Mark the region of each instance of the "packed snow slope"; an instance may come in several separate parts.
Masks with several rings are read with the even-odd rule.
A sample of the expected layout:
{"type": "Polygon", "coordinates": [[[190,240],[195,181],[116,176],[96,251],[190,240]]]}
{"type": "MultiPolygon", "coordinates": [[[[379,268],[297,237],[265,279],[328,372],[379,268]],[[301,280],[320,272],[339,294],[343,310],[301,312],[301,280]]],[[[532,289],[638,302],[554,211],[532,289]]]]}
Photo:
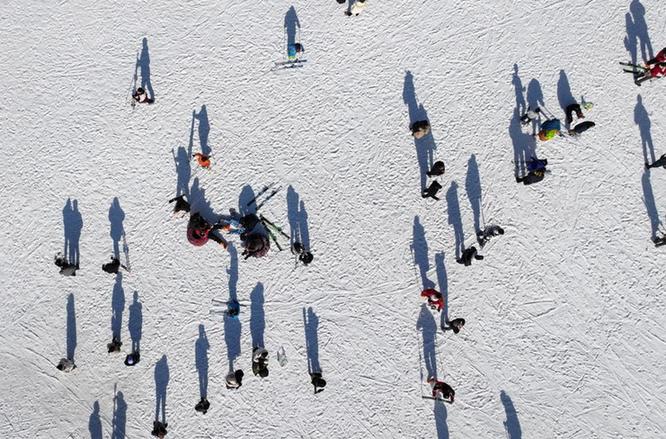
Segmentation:
{"type": "Polygon", "coordinates": [[[6,0],[0,4],[0,120],[4,170],[0,184],[3,305],[0,309],[0,438],[145,438],[163,405],[172,438],[663,438],[665,424],[666,306],[663,302],[665,250],[651,244],[666,213],[666,170],[644,171],[643,163],[666,153],[665,79],[636,87],[617,62],[646,57],[665,46],[666,4],[658,0],[491,1],[370,1],[361,15],[347,18],[336,1],[41,1],[6,0]],[[168,198],[189,192],[195,208],[211,218],[245,206],[251,196],[272,181],[283,189],[259,211],[310,245],[315,262],[296,266],[291,252],[272,249],[266,258],[244,260],[237,236],[227,251],[213,243],[199,249],[186,242],[186,219],[172,220],[168,198]],[[582,96],[596,105],[585,115],[598,125],[578,139],[559,139],[537,145],[535,154],[548,160],[551,173],[533,187],[515,184],[515,163],[535,141],[517,119],[528,105],[540,104],[563,120],[563,107],[582,96]],[[448,297],[448,317],[464,317],[468,323],[459,335],[439,330],[441,316],[425,307],[418,293],[432,285],[448,297]],[[455,263],[456,252],[474,241],[475,228],[495,223],[507,230],[481,251],[486,258],[467,267],[455,263]],[[439,201],[421,199],[422,172],[431,158],[447,163],[439,201]],[[270,69],[285,58],[285,39],[299,39],[305,47],[305,66],[276,72],[270,69]],[[453,406],[427,399],[427,375],[435,374],[456,388],[453,406]],[[156,104],[132,109],[127,100],[135,66],[141,83],[153,91],[156,104]],[[52,255],[67,248],[81,257],[77,277],[60,277],[52,255]],[[99,269],[116,248],[125,262],[123,234],[132,271],[115,277],[99,269]],[[269,378],[251,374],[251,351],[262,343],[271,353],[269,378]],[[432,122],[432,134],[416,144],[407,127],[424,116],[432,122]],[[232,363],[246,373],[241,389],[227,391],[224,381],[232,363]],[[214,154],[211,171],[199,170],[187,154],[203,150],[214,154]],[[324,392],[314,395],[307,367],[320,368],[328,384],[324,392]],[[238,321],[219,314],[231,294],[243,304],[238,321]],[[113,331],[121,334],[124,355],[105,352],[113,331]],[[67,375],[53,366],[69,352],[78,368],[67,375]],[[140,345],[141,361],[135,368],[122,365],[133,344],[140,345]],[[193,411],[202,391],[212,406],[206,416],[193,411]],[[283,345],[289,362],[280,368],[274,355],[283,345]]]}

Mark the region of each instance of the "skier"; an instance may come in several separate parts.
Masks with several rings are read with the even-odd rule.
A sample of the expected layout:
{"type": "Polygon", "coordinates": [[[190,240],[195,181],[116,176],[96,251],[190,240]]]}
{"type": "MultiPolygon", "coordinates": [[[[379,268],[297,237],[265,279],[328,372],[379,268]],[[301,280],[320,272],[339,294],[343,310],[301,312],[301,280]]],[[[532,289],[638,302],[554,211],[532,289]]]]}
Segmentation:
{"type": "Polygon", "coordinates": [[[268,366],[268,352],[265,348],[257,346],[253,348],[252,364],[252,368],[254,375],[258,375],[262,378],[267,377],[269,373],[268,366]]]}
{"type": "Polygon", "coordinates": [[[436,161],[432,166],[430,171],[426,172],[426,175],[430,177],[434,177],[443,175],[445,172],[445,165],[443,161],[436,161]]]}
{"type": "Polygon", "coordinates": [[[102,264],[102,270],[110,274],[117,274],[119,270],[120,266],[121,267],[127,271],[127,267],[120,263],[119,259],[115,258],[115,256],[111,256],[111,262],[106,264],[102,264]]]}
{"type": "Polygon", "coordinates": [[[664,48],[653,58],[645,62],[645,66],[636,66],[641,68],[642,72],[635,80],[636,85],[640,86],[642,82],[649,80],[653,78],[660,78],[666,75],[666,48],[664,48]]]}
{"type": "Polygon", "coordinates": [[[326,381],[322,378],[322,373],[318,372],[316,373],[310,373],[311,378],[311,382],[314,387],[314,394],[318,393],[323,392],[326,385],[326,381]]]}
{"type": "Polygon", "coordinates": [[[195,411],[200,412],[203,414],[206,414],[210,406],[210,404],[206,397],[201,397],[201,399],[195,406],[195,411]]]}
{"type": "Polygon", "coordinates": [[[484,230],[477,232],[477,241],[482,248],[492,237],[504,234],[504,230],[499,226],[495,225],[491,225],[484,228],[484,230]]]}
{"type": "Polygon", "coordinates": [[[430,288],[428,289],[424,289],[419,296],[427,298],[428,304],[430,308],[439,312],[441,311],[444,306],[444,302],[442,294],[434,289],[430,288]]]}
{"type": "Polygon", "coordinates": [[[645,165],[646,169],[654,168],[658,167],[662,167],[666,169],[666,154],[663,154],[661,157],[651,164],[645,161],[645,165]]]}
{"type": "Polygon", "coordinates": [[[113,336],[111,343],[107,344],[108,353],[119,352],[122,345],[122,343],[117,336],[113,336]]]}
{"type": "Polygon", "coordinates": [[[416,139],[420,139],[429,134],[430,130],[430,126],[429,121],[425,120],[421,120],[415,122],[411,124],[410,129],[412,134],[416,139]]]}
{"type": "Polygon", "coordinates": [[[442,400],[446,402],[453,403],[454,401],[455,392],[451,386],[444,382],[436,380],[433,376],[428,379],[428,383],[432,385],[432,394],[433,398],[442,400]]]}
{"type": "Polygon", "coordinates": [[[243,371],[240,369],[234,372],[232,371],[225,377],[226,385],[227,389],[238,389],[242,384],[242,379],[244,375],[243,371]]]}
{"type": "Polygon", "coordinates": [[[169,203],[176,202],[174,208],[173,215],[182,217],[186,213],[190,213],[190,205],[185,199],[185,195],[180,195],[169,200],[169,203]],[[180,212],[184,212],[183,213],[179,215],[180,212]]]}
{"type": "Polygon", "coordinates": [[[251,233],[249,234],[245,234],[245,237],[241,236],[242,244],[245,248],[242,254],[247,259],[252,256],[253,257],[261,257],[265,256],[268,252],[270,248],[270,243],[267,238],[264,234],[256,233],[251,233]]]}
{"type": "Polygon", "coordinates": [[[77,367],[74,363],[74,361],[67,358],[61,358],[56,368],[59,370],[67,373],[72,371],[73,370],[77,367]]]}
{"type": "Polygon", "coordinates": [[[139,86],[133,94],[132,97],[136,102],[141,103],[151,104],[154,103],[154,99],[148,97],[148,95],[145,89],[139,86]]]}
{"type": "Polygon", "coordinates": [[[311,252],[306,250],[300,242],[294,242],[291,247],[292,254],[298,255],[298,259],[306,266],[313,261],[313,256],[311,252]]]}
{"type": "Polygon", "coordinates": [[[442,185],[438,182],[433,180],[429,187],[423,190],[422,193],[422,198],[428,198],[428,197],[432,198],[436,200],[440,200],[436,195],[438,191],[442,188],[442,185]]]}
{"type": "Polygon", "coordinates": [[[573,115],[575,112],[577,119],[584,119],[585,117],[581,110],[581,106],[577,103],[574,103],[567,106],[565,110],[566,117],[565,120],[565,126],[568,128],[573,121],[573,115]]]}
{"type": "Polygon", "coordinates": [[[449,330],[453,330],[454,334],[458,334],[465,324],[465,319],[461,318],[457,318],[450,321],[446,320],[442,326],[442,330],[445,331],[449,330]]]}
{"type": "Polygon", "coordinates": [[[137,364],[140,360],[140,352],[138,351],[133,351],[133,352],[127,355],[125,360],[124,363],[126,366],[133,366],[137,364]]]}
{"type": "Polygon", "coordinates": [[[464,250],[460,258],[456,259],[459,264],[463,264],[467,266],[471,265],[473,259],[479,260],[483,260],[484,256],[478,254],[476,247],[474,246],[464,250]]]}
{"type": "Polygon", "coordinates": [[[520,177],[516,176],[516,182],[525,184],[523,185],[528,185],[539,182],[544,178],[546,171],[547,159],[540,159],[532,158],[527,164],[528,173],[525,177],[520,177]]]}
{"type": "Polygon", "coordinates": [[[161,439],[164,438],[167,433],[166,429],[168,425],[168,423],[163,423],[157,420],[155,420],[153,424],[153,430],[151,431],[151,435],[157,437],[161,439]]]}
{"type": "Polygon", "coordinates": [[[210,157],[210,156],[198,152],[194,154],[193,155],[193,156],[196,160],[199,166],[200,166],[205,169],[209,169],[211,164],[210,157]]]}
{"type": "Polygon", "coordinates": [[[59,274],[66,276],[76,276],[76,271],[80,267],[76,264],[72,264],[67,261],[61,253],[57,253],[54,258],[54,262],[56,266],[60,267],[59,274]]]}
{"type": "Polygon", "coordinates": [[[350,16],[355,15],[353,16],[357,16],[365,9],[366,5],[367,7],[366,0],[356,0],[351,7],[351,8],[346,11],[345,10],[345,15],[350,16]]]}

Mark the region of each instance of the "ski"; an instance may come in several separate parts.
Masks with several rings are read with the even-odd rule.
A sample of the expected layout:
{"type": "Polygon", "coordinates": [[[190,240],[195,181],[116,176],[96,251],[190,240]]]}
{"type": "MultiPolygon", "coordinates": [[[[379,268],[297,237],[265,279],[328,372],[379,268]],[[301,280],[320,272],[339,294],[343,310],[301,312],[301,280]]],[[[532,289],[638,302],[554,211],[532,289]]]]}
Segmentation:
{"type": "Polygon", "coordinates": [[[291,237],[285,233],[282,227],[276,225],[272,222],[260,214],[259,216],[261,221],[265,225],[267,229],[271,228],[275,231],[279,233],[287,239],[291,240],[291,237]]]}
{"type": "MultiPolygon", "coordinates": [[[[280,186],[275,189],[260,203],[256,205],[256,210],[257,211],[268,201],[278,193],[281,188],[281,186],[280,186]]],[[[256,204],[256,200],[255,199],[255,204],[256,204]]]]}
{"type": "Polygon", "coordinates": [[[292,61],[275,62],[273,68],[272,66],[271,71],[283,70],[286,69],[303,67],[305,62],[307,62],[307,60],[294,60],[292,61]]]}
{"type": "Polygon", "coordinates": [[[439,401],[449,404],[453,404],[450,401],[435,397],[422,395],[422,399],[427,399],[439,401]]]}
{"type": "Polygon", "coordinates": [[[273,187],[274,183],[270,183],[262,188],[251,200],[246,203],[246,207],[249,207],[251,204],[256,203],[257,198],[258,198],[262,195],[272,187],[273,187]]]}
{"type": "Polygon", "coordinates": [[[277,238],[270,228],[266,227],[265,223],[264,225],[265,226],[267,233],[268,231],[269,236],[273,241],[277,247],[279,251],[282,251],[283,250],[278,241],[277,242],[277,238]]]}

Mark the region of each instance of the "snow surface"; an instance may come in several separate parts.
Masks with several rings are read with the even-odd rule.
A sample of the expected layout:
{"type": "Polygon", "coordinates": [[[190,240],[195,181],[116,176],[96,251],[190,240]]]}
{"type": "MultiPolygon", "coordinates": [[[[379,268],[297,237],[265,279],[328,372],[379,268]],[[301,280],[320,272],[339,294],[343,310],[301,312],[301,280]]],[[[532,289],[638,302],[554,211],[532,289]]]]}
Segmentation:
{"type": "Polygon", "coordinates": [[[158,397],[164,397],[170,437],[391,438],[652,438],[665,437],[666,307],[663,303],[665,250],[649,242],[666,209],[666,170],[643,171],[644,156],[666,154],[663,80],[636,87],[618,64],[651,38],[656,53],[664,42],[666,5],[658,0],[492,1],[370,1],[361,16],[348,18],[335,1],[293,3],[308,61],[302,68],[271,73],[272,62],[284,59],[284,22],[296,27],[290,1],[95,2],[6,0],[0,4],[0,68],[3,165],[0,251],[7,263],[0,268],[5,306],[0,308],[0,438],[149,437],[158,397]],[[184,220],[172,220],[167,200],[186,187],[204,215],[223,214],[267,183],[276,181],[284,188],[261,212],[288,229],[302,220],[315,258],[309,267],[297,266],[290,252],[273,250],[263,260],[242,260],[237,237],[229,252],[212,243],[200,249],[187,243],[184,220]],[[514,183],[514,154],[532,141],[517,121],[517,106],[541,100],[552,113],[582,94],[596,106],[586,115],[598,125],[577,140],[559,139],[538,146],[538,156],[548,158],[552,171],[542,183],[528,187],[514,183]],[[432,157],[447,162],[440,202],[420,198],[422,149],[418,156],[408,123],[426,114],[433,131],[419,146],[437,145],[432,157]],[[502,224],[507,231],[484,249],[485,259],[467,268],[455,263],[456,233],[472,243],[475,224],[502,224]],[[425,283],[447,293],[450,317],[466,317],[467,325],[459,335],[439,332],[440,317],[425,308],[419,294],[425,283]],[[68,199],[76,200],[82,223],[79,243],[81,268],[76,277],[61,277],[51,260],[68,236],[76,247],[77,215],[63,210],[68,199]],[[137,54],[155,92],[156,104],[131,110],[127,98],[137,54]],[[457,390],[453,406],[421,398],[429,367],[457,390]],[[115,278],[99,269],[117,245],[121,255],[124,230],[133,272],[115,278]],[[125,354],[139,337],[142,361],[131,369],[122,364],[124,356],[105,353],[114,328],[121,331],[125,354]],[[209,172],[181,163],[178,173],[171,152],[185,154],[190,144],[194,151],[210,147],[214,164],[209,172]],[[271,355],[270,377],[262,380],[251,373],[251,349],[262,338],[271,355]],[[239,321],[224,321],[212,299],[226,301],[232,289],[243,304],[239,321]],[[315,396],[308,377],[308,339],[311,360],[319,363],[328,387],[315,396]],[[235,366],[245,371],[244,385],[236,392],[225,389],[224,379],[236,350],[235,366]],[[207,367],[210,410],[205,416],[193,411],[207,367]],[[53,366],[71,350],[79,368],[66,375],[53,366]],[[281,369],[274,354],[283,345],[289,362],[281,369]],[[211,348],[199,340],[201,324],[211,348]],[[141,51],[145,37],[150,66],[141,51]],[[312,308],[307,331],[303,317],[312,308]]]}

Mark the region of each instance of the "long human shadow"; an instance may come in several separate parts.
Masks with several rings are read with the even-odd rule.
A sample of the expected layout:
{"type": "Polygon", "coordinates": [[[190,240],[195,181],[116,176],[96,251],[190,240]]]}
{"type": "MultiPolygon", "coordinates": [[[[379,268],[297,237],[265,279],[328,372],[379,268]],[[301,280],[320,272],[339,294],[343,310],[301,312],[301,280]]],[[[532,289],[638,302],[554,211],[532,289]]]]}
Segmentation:
{"type": "Polygon", "coordinates": [[[656,238],[658,229],[661,224],[655,201],[654,195],[650,179],[650,170],[645,170],[642,177],[643,198],[646,209],[651,225],[651,237],[653,240],[656,238]]]}
{"type": "Polygon", "coordinates": [[[137,60],[137,64],[140,69],[141,77],[141,87],[147,91],[150,98],[155,99],[155,96],[150,77],[150,59],[148,46],[148,42],[145,36],[142,41],[142,47],[140,55],[137,60]]]}
{"type": "Polygon", "coordinates": [[[445,263],[445,256],[444,252],[438,252],[435,256],[435,264],[438,284],[440,292],[444,301],[444,308],[441,313],[440,326],[443,328],[448,320],[449,314],[448,287],[448,278],[445,263]]]}
{"type": "Polygon", "coordinates": [[[210,347],[205,330],[204,324],[199,324],[199,336],[195,343],[195,361],[198,374],[200,397],[205,398],[207,397],[208,377],[208,370],[209,366],[208,355],[208,351],[210,347]]]}
{"type": "Polygon", "coordinates": [[[447,421],[447,411],[445,406],[446,404],[438,399],[434,401],[434,414],[435,418],[437,435],[437,439],[449,439],[449,431],[447,421]]]}
{"type": "Polygon", "coordinates": [[[416,329],[421,331],[422,335],[423,349],[423,359],[429,379],[431,377],[437,378],[436,342],[437,326],[433,316],[427,305],[423,302],[417,322],[416,329]]]}
{"type": "Polygon", "coordinates": [[[560,106],[563,112],[565,112],[568,106],[577,102],[575,98],[572,94],[570,84],[567,76],[564,70],[561,68],[557,85],[557,89],[558,101],[560,106]]]}
{"type": "Polygon", "coordinates": [[[128,407],[127,403],[125,402],[123,393],[119,390],[114,397],[114,408],[112,422],[112,434],[111,439],[125,439],[127,407],[128,407]]]}
{"type": "Polygon", "coordinates": [[[198,212],[207,221],[212,224],[217,223],[218,216],[213,209],[210,202],[206,197],[206,193],[204,188],[200,186],[199,178],[195,176],[190,189],[190,201],[192,212],[198,212]]]}
{"type": "MultiPolygon", "coordinates": [[[[419,163],[421,191],[426,188],[427,174],[434,161],[434,153],[437,147],[431,131],[420,139],[413,138],[415,145],[418,164],[419,163]]],[[[403,89],[403,103],[407,104],[410,122],[410,127],[414,122],[422,120],[428,120],[427,113],[422,104],[418,103],[416,95],[413,76],[411,72],[406,71],[403,89]]]]}
{"type": "Polygon", "coordinates": [[[308,366],[308,370],[310,374],[315,373],[321,373],[319,358],[318,333],[319,319],[311,306],[307,308],[303,307],[303,317],[308,366]]]}
{"type": "Polygon", "coordinates": [[[466,192],[473,212],[475,233],[481,231],[481,220],[482,198],[482,190],[478,166],[475,154],[472,154],[468,160],[468,164],[465,184],[466,188],[466,192]]]}
{"type": "Polygon", "coordinates": [[[113,200],[109,209],[108,217],[110,224],[110,233],[113,243],[113,253],[115,258],[119,259],[120,255],[120,242],[123,238],[125,234],[123,223],[125,218],[125,214],[119,203],[117,196],[113,200]]]}
{"type": "Polygon", "coordinates": [[[133,302],[129,308],[128,328],[132,342],[132,352],[140,352],[140,343],[142,336],[142,324],[143,320],[142,311],[142,304],[139,300],[139,296],[137,291],[134,291],[133,296],[133,302]]]}
{"type": "Polygon", "coordinates": [[[629,11],[625,16],[627,36],[624,39],[624,45],[630,54],[632,63],[636,64],[638,61],[638,49],[640,46],[641,56],[641,62],[653,58],[653,51],[651,42],[648,31],[648,27],[645,18],[646,10],[639,0],[633,0],[629,7],[629,11]]]}
{"type": "Polygon", "coordinates": [[[256,346],[264,347],[265,316],[264,311],[264,285],[259,281],[250,295],[251,305],[251,310],[250,327],[253,347],[258,347],[256,346]]]}
{"type": "Polygon", "coordinates": [[[414,217],[413,230],[413,237],[411,247],[410,249],[413,257],[414,264],[418,267],[422,285],[424,289],[431,288],[435,285],[433,283],[428,277],[428,273],[430,266],[428,255],[428,245],[425,234],[425,230],[418,215],[414,217]]]}
{"type": "Polygon", "coordinates": [[[229,301],[237,301],[237,286],[239,277],[238,266],[238,255],[237,250],[234,244],[230,242],[227,249],[230,257],[229,267],[226,271],[228,278],[229,301]]]}
{"type": "Polygon", "coordinates": [[[500,393],[500,398],[505,410],[506,416],[506,421],[504,421],[504,427],[508,437],[508,439],[522,439],[522,434],[520,424],[514,405],[511,399],[506,392],[502,390],[500,393]]]}
{"type": "Polygon", "coordinates": [[[177,153],[172,150],[172,154],[177,175],[176,197],[183,195],[189,198],[190,194],[189,185],[192,173],[191,168],[191,162],[193,149],[194,126],[195,122],[196,112],[193,110],[191,123],[189,140],[187,148],[180,146],[177,149],[177,153]]]}
{"type": "Polygon", "coordinates": [[[166,424],[166,406],[167,388],[169,380],[169,369],[166,355],[163,355],[160,360],[155,364],[154,375],[156,394],[156,401],[155,420],[166,424]]]}
{"type": "Polygon", "coordinates": [[[300,23],[297,16],[294,6],[291,6],[285,15],[284,22],[284,29],[286,36],[287,41],[287,45],[292,45],[296,43],[297,33],[300,29],[300,23]]]}
{"type": "Polygon", "coordinates": [[[116,276],[112,294],[112,315],[111,324],[112,336],[120,341],[121,335],[122,317],[125,306],[125,296],[122,284],[122,273],[118,272],[116,276]]]}
{"type": "Polygon", "coordinates": [[[88,426],[91,439],[102,439],[103,437],[99,402],[96,400],[93,405],[93,411],[89,418],[89,422],[88,426]]]}
{"type": "Polygon", "coordinates": [[[66,343],[67,359],[74,361],[75,353],[77,345],[77,335],[76,322],[75,303],[74,294],[70,293],[67,300],[67,308],[66,306],[67,314],[66,337],[66,343]]]}
{"type": "Polygon", "coordinates": [[[518,111],[519,116],[525,114],[527,110],[526,105],[526,101],[524,96],[525,90],[518,72],[519,69],[517,64],[514,64],[514,72],[512,78],[512,84],[514,88],[516,103],[516,107],[518,111]]]}
{"type": "MultiPolygon", "coordinates": [[[[537,108],[545,107],[543,92],[540,84],[538,80],[532,79],[528,84],[526,95],[527,105],[528,103],[528,108],[533,110],[537,108]]],[[[537,119],[532,120],[532,134],[534,135],[537,131],[539,123],[538,117],[537,119]]]]}
{"type": "Polygon", "coordinates": [[[307,251],[310,247],[310,241],[308,225],[308,215],[303,201],[299,199],[299,195],[291,185],[288,187],[287,194],[288,220],[290,225],[291,237],[291,243],[300,242],[307,251]]]}
{"type": "Polygon", "coordinates": [[[446,198],[447,202],[448,224],[453,227],[455,240],[455,252],[456,260],[460,258],[464,249],[464,234],[458,198],[458,185],[454,180],[447,191],[446,198]]]}
{"type": "MultiPolygon", "coordinates": [[[[245,185],[242,189],[239,195],[239,212],[242,216],[253,213],[256,213],[256,203],[251,203],[248,207],[248,203],[249,203],[254,199],[256,194],[250,185],[245,185]]],[[[268,194],[269,192],[268,190],[264,195],[268,194]]]]}
{"type": "Polygon", "coordinates": [[[78,268],[80,260],[79,249],[79,243],[83,224],[82,217],[78,209],[78,201],[68,198],[62,212],[63,213],[64,235],[64,257],[70,264],[74,264],[78,268]]]}
{"type": "MultiPolygon", "coordinates": [[[[225,313],[224,318],[224,334],[227,351],[228,364],[230,372],[234,370],[234,361],[241,353],[240,336],[241,338],[241,323],[238,316],[231,316],[225,313]]],[[[229,295],[229,303],[237,301],[238,266],[238,256],[237,251],[234,245],[230,243],[227,250],[230,256],[230,263],[229,267],[226,271],[228,275],[229,295]]]]}
{"type": "Polygon", "coordinates": [[[208,117],[206,105],[202,105],[200,112],[196,113],[196,117],[198,121],[198,131],[201,153],[205,155],[211,155],[211,149],[208,141],[210,129],[210,125],[208,117]]]}
{"type": "Polygon", "coordinates": [[[655,160],[654,146],[651,133],[651,123],[649,115],[643,103],[642,97],[639,93],[637,96],[637,102],[634,109],[634,122],[638,125],[641,138],[641,142],[643,154],[644,162],[654,162],[655,160]]]}

